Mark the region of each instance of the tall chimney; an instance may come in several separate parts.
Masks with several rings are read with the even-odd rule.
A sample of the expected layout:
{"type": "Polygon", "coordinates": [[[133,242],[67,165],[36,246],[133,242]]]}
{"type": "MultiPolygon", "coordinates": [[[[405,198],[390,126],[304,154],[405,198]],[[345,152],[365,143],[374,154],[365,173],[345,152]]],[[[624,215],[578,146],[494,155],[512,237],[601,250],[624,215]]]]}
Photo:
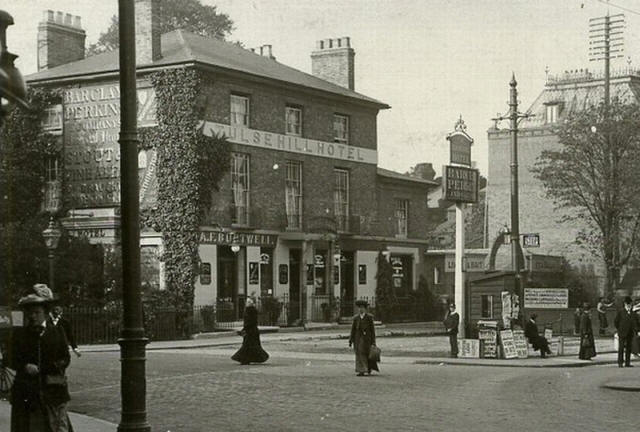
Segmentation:
{"type": "Polygon", "coordinates": [[[311,53],[312,65],[312,74],[325,80],[349,89],[354,91],[354,59],[355,53],[350,45],[350,37],[341,37],[343,38],[328,39],[317,41],[316,50],[311,53]]]}
{"type": "Polygon", "coordinates": [[[78,16],[73,16],[59,11],[45,10],[43,14],[43,19],[38,25],[38,70],[48,69],[71,62],[83,59],[85,55],[85,45],[86,33],[81,27],[81,18],[78,16]]]}
{"type": "Polygon", "coordinates": [[[136,48],[136,63],[140,65],[149,64],[161,58],[161,37],[159,21],[160,7],[160,0],[135,0],[135,11],[136,19],[135,26],[136,48]]]}

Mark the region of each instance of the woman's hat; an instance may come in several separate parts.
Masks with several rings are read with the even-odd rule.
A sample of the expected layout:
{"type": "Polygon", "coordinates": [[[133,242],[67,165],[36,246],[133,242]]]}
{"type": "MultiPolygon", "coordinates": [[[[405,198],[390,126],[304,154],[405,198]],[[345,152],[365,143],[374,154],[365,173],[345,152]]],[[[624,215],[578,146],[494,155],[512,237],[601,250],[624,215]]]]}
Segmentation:
{"type": "Polygon", "coordinates": [[[19,300],[18,305],[20,307],[25,307],[31,305],[37,305],[51,304],[57,300],[54,296],[50,288],[45,284],[35,284],[26,295],[19,300]]]}
{"type": "Polygon", "coordinates": [[[368,307],[369,305],[367,301],[365,300],[357,300],[355,303],[356,306],[368,307]]]}

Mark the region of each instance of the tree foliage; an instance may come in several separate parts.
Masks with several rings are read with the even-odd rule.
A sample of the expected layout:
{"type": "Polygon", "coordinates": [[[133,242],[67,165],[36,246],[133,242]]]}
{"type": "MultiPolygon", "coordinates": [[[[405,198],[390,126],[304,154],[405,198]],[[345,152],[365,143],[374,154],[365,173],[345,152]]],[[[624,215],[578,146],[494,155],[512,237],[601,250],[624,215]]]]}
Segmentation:
{"type": "Polygon", "coordinates": [[[607,269],[606,287],[609,293],[619,287],[621,270],[633,255],[636,249],[640,224],[640,184],[638,172],[640,161],[640,108],[636,103],[629,104],[617,99],[612,101],[608,109],[603,104],[589,107],[582,111],[574,113],[558,130],[560,148],[543,151],[536,162],[534,174],[544,185],[548,197],[552,199],[556,208],[564,210],[563,222],[580,222],[581,229],[576,241],[601,257],[607,269]]]}
{"type": "MultiPolygon", "coordinates": [[[[203,5],[200,0],[160,0],[159,26],[161,35],[179,28],[202,36],[223,39],[229,35],[233,29],[233,22],[227,14],[219,12],[215,6],[203,5]]],[[[117,16],[112,16],[109,28],[99,36],[98,41],[87,49],[89,55],[93,55],[118,48],[119,44],[119,21],[117,16]]]]}
{"type": "Polygon", "coordinates": [[[45,108],[58,99],[57,93],[42,89],[30,89],[28,96],[31,110],[16,109],[11,112],[0,132],[0,300],[4,303],[14,300],[26,287],[43,280],[47,275],[46,251],[41,233],[46,226],[47,219],[41,214],[44,186],[44,169],[47,156],[57,151],[57,140],[52,135],[45,133],[40,125],[45,115],[45,108]]]}

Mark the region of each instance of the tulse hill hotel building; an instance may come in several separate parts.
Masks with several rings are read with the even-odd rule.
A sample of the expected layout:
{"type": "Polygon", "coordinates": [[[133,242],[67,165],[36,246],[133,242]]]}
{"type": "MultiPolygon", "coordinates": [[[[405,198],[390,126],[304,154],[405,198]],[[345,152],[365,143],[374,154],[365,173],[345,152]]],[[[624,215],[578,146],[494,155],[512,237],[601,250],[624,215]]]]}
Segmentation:
{"type": "MultiPolygon", "coordinates": [[[[427,193],[436,183],[378,168],[376,120],[378,112],[390,106],[354,91],[354,51],[348,38],[320,40],[311,54],[312,75],[277,62],[269,44],[253,50],[179,30],[159,35],[155,21],[156,1],[136,0],[136,27],[139,127],[155,126],[156,97],[148,76],[166,68],[194,68],[205,74],[211,84],[205,88],[207,104],[199,124],[204,135],[225,134],[231,146],[231,168],[219,184],[210,213],[200,229],[200,274],[195,285],[195,305],[233,305],[238,313],[246,295],[273,296],[289,303],[289,322],[303,314],[310,320],[319,318],[318,302],[326,302],[329,296],[340,297],[344,315],[351,314],[354,299],[375,297],[378,252],[383,252],[393,265],[394,285],[401,296],[415,289],[423,268],[427,234],[427,193]]],[[[60,136],[62,150],[58,160],[52,158],[47,173],[53,195],[62,177],[73,208],[60,222],[73,235],[86,236],[93,242],[112,244],[118,241],[119,213],[119,89],[118,50],[84,58],[84,38],[79,17],[46,10],[38,31],[38,72],[27,77],[28,85],[63,89],[61,105],[51,108],[45,128],[60,136]],[[64,173],[60,172],[58,161],[63,160],[64,173]]],[[[163,290],[162,234],[146,228],[141,235],[143,265],[155,270],[152,283],[163,290]]],[[[151,206],[157,198],[157,156],[152,150],[139,153],[141,206],[151,206]]]]}

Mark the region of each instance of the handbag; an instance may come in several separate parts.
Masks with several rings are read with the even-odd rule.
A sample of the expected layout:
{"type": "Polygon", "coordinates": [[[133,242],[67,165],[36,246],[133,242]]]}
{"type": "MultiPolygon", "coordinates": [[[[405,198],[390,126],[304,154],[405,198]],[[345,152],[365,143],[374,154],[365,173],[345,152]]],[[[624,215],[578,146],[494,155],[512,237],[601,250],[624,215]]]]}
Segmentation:
{"type": "Polygon", "coordinates": [[[58,374],[47,374],[49,375],[45,375],[45,383],[46,385],[55,386],[66,386],[67,384],[67,379],[66,375],[58,374]]]}
{"type": "Polygon", "coordinates": [[[376,346],[371,346],[369,353],[369,360],[378,363],[380,362],[380,358],[381,350],[376,346]]]}

